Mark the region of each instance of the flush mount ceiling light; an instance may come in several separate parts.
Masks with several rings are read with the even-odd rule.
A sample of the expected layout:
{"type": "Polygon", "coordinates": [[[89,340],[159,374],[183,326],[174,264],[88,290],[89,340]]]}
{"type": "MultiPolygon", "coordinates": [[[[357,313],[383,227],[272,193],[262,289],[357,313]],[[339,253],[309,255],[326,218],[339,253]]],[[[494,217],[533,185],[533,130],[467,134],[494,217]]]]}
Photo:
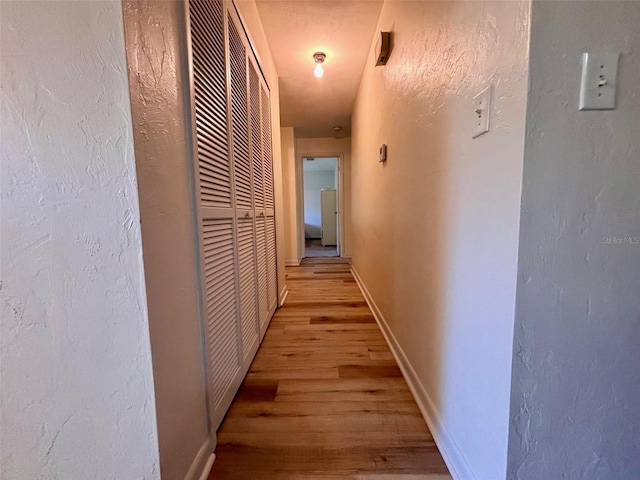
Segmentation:
{"type": "Polygon", "coordinates": [[[314,74],[317,78],[321,78],[323,76],[324,72],[322,65],[323,62],[325,61],[326,57],[325,53],[321,52],[317,52],[313,54],[313,58],[316,64],[316,66],[314,70],[314,74]]]}

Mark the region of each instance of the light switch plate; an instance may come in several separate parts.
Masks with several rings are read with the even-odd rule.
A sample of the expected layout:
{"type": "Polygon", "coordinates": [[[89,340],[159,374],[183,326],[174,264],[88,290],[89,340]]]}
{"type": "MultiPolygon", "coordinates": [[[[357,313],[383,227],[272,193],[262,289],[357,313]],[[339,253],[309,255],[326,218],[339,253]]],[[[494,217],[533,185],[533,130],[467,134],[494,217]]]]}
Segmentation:
{"type": "Polygon", "coordinates": [[[581,85],[580,95],[579,110],[610,110],[615,108],[616,87],[619,53],[605,53],[599,54],[587,53],[583,53],[581,85]]]}
{"type": "Polygon", "coordinates": [[[473,132],[472,138],[476,138],[488,132],[490,128],[491,96],[492,89],[490,85],[473,97],[473,113],[474,117],[473,132]]]}

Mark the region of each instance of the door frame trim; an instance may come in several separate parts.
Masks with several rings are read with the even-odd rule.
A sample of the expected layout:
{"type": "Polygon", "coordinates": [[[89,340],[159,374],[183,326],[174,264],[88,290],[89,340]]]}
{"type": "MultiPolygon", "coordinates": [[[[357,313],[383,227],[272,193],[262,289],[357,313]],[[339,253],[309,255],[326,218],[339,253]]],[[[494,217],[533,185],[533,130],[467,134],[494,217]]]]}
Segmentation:
{"type": "Polygon", "coordinates": [[[308,157],[319,158],[337,158],[338,180],[337,190],[338,204],[338,230],[337,234],[338,238],[337,246],[338,252],[338,257],[343,257],[344,233],[344,152],[306,152],[304,153],[296,154],[295,170],[296,190],[296,217],[297,247],[298,265],[305,257],[304,214],[304,192],[303,169],[303,159],[308,157]]]}

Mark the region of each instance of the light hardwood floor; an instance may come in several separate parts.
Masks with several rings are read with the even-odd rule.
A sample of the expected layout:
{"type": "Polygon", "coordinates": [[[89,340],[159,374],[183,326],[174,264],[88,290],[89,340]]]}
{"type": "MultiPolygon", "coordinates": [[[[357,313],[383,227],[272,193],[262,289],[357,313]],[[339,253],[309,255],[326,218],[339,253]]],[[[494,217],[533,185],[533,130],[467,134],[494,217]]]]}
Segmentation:
{"type": "Polygon", "coordinates": [[[276,312],[255,360],[218,433],[215,464],[208,480],[241,479],[271,479],[436,480],[450,479],[445,464],[373,317],[350,272],[350,265],[339,259],[306,259],[300,267],[287,267],[288,297],[284,307],[276,312]]]}

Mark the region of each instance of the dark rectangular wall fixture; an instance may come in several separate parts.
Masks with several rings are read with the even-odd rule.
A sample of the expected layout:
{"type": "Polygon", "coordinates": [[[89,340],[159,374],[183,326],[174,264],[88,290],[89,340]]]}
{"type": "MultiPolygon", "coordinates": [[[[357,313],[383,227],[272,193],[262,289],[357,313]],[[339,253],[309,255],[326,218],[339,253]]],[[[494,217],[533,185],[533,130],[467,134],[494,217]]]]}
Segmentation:
{"type": "Polygon", "coordinates": [[[376,66],[386,65],[391,52],[391,32],[380,32],[380,37],[376,45],[376,49],[377,59],[376,66]]]}

